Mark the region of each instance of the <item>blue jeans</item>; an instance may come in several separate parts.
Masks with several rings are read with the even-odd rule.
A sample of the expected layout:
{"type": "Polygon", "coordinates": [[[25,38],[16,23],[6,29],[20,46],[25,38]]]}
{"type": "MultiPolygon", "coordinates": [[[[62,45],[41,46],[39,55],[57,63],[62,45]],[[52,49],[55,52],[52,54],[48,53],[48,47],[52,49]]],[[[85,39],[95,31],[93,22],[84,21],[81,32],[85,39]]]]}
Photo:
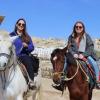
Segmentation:
{"type": "Polygon", "coordinates": [[[96,80],[99,81],[99,68],[95,60],[90,56],[86,59],[88,59],[88,61],[91,65],[95,72],[96,76],[96,80]]]}

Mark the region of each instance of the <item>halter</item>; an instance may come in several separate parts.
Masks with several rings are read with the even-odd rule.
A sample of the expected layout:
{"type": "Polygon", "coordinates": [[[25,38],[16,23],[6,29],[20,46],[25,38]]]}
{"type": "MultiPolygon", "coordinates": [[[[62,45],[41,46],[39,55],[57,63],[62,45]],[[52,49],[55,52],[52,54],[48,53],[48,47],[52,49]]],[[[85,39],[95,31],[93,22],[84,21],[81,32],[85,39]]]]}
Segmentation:
{"type": "Polygon", "coordinates": [[[78,72],[79,68],[80,68],[86,77],[86,81],[89,81],[89,78],[86,73],[83,69],[82,66],[78,60],[76,60],[77,66],[77,68],[75,74],[69,78],[67,77],[63,80],[65,81],[69,81],[73,79],[74,79],[78,72]]]}
{"type": "MultiPolygon", "coordinates": [[[[86,77],[86,81],[89,81],[89,78],[86,73],[83,69],[82,66],[78,60],[76,60],[77,66],[77,68],[75,74],[69,78],[66,76],[65,77],[64,81],[69,81],[73,79],[74,79],[77,74],[79,70],[79,68],[80,68],[86,77]]],[[[65,71],[64,67],[65,68],[64,66],[63,71],[59,72],[54,72],[53,75],[55,75],[60,76],[61,74],[65,75],[64,69],[65,71]]]]}
{"type": "Polygon", "coordinates": [[[5,53],[0,53],[0,57],[3,56],[8,58],[9,60],[10,55],[9,55],[5,53]]]}
{"type": "Polygon", "coordinates": [[[0,68],[0,71],[3,71],[7,68],[9,68],[13,65],[14,59],[10,59],[11,58],[12,58],[14,54],[12,50],[11,52],[11,55],[9,55],[5,53],[0,53],[0,57],[3,56],[8,58],[9,60],[8,61],[7,65],[4,66],[0,68]]]}
{"type": "MultiPolygon", "coordinates": [[[[63,71],[57,72],[53,72],[53,74],[51,75],[55,76],[53,75],[57,76],[61,76],[63,74],[64,76],[65,72],[64,74],[65,67],[64,65],[63,71]]],[[[66,61],[66,56],[65,59],[66,61]]]]}

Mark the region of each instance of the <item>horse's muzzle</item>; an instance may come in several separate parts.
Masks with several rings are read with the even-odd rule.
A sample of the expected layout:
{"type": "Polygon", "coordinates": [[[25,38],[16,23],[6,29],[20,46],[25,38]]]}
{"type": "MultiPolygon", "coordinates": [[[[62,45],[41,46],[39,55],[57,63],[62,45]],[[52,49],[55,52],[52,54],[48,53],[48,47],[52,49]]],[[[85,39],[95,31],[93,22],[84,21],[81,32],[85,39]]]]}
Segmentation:
{"type": "Polygon", "coordinates": [[[61,75],[62,74],[57,73],[53,73],[53,81],[55,84],[59,84],[60,83],[61,75]]]}

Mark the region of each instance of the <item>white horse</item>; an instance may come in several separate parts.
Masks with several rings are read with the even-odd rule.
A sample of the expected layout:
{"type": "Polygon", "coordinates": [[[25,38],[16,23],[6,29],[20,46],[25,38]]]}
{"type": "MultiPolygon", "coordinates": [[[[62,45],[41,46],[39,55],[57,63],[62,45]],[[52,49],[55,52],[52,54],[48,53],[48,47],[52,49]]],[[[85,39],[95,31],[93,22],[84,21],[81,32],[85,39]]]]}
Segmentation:
{"type": "MultiPolygon", "coordinates": [[[[15,38],[18,38],[16,37],[10,38],[9,33],[8,35],[5,31],[5,33],[1,34],[3,33],[0,33],[0,100],[24,100],[24,96],[27,92],[28,90],[28,86],[24,77],[18,63],[17,62],[15,51],[13,44],[14,43],[12,43],[15,38]]],[[[36,95],[37,91],[40,89],[41,73],[39,72],[38,76],[34,78],[34,81],[36,85],[36,89],[32,91],[33,95],[32,93],[32,99],[35,100],[37,98],[36,95]]]]}

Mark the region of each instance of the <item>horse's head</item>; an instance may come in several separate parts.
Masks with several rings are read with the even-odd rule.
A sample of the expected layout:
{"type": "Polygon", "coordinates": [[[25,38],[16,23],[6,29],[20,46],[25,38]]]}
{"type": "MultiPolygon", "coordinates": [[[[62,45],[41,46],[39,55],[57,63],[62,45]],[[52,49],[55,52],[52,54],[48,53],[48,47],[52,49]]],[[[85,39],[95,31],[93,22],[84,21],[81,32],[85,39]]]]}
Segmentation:
{"type": "Polygon", "coordinates": [[[63,48],[65,49],[55,49],[51,54],[51,61],[53,68],[53,80],[57,85],[60,81],[61,76],[63,73],[63,71],[65,59],[65,54],[67,50],[68,47],[63,48]]]}
{"type": "Polygon", "coordinates": [[[10,50],[12,46],[11,42],[9,42],[5,40],[6,41],[2,40],[4,41],[0,40],[0,68],[2,68],[7,65],[9,59],[11,54],[11,50],[10,50]]]}
{"type": "Polygon", "coordinates": [[[4,70],[5,68],[10,66],[12,62],[11,59],[13,59],[12,56],[13,58],[14,52],[14,47],[11,39],[8,35],[6,38],[4,34],[2,35],[0,35],[0,70],[4,70]]]}

